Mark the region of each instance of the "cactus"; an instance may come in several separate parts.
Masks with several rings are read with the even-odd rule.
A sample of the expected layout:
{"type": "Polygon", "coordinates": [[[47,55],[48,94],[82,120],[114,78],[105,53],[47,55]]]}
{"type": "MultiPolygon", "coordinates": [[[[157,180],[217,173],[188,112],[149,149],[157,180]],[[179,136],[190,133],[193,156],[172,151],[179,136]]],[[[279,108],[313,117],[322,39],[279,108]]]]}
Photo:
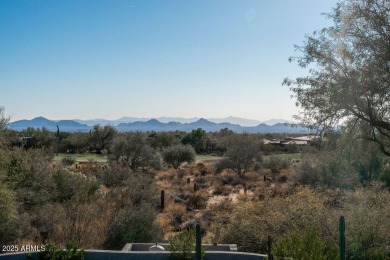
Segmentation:
{"type": "Polygon", "coordinates": [[[187,184],[191,183],[190,182],[190,178],[187,178],[187,184]]]}
{"type": "Polygon", "coordinates": [[[202,259],[201,244],[201,232],[200,225],[198,222],[196,225],[196,258],[197,260],[201,260],[202,259]]]}
{"type": "Polygon", "coordinates": [[[345,240],[345,220],[344,216],[340,216],[339,225],[339,238],[340,256],[340,260],[345,260],[345,240]]]}
{"type": "Polygon", "coordinates": [[[163,190],[161,190],[161,201],[160,205],[161,207],[161,211],[164,210],[165,202],[165,191],[163,190]]]}
{"type": "Polygon", "coordinates": [[[194,183],[194,191],[197,191],[198,189],[197,185],[198,184],[194,183]]]}
{"type": "Polygon", "coordinates": [[[57,135],[56,150],[56,156],[60,155],[59,154],[59,150],[60,136],[60,132],[58,124],[57,126],[57,135]]]}
{"type": "Polygon", "coordinates": [[[268,255],[267,253],[268,257],[268,260],[272,260],[274,259],[272,253],[272,242],[271,237],[272,236],[268,235],[268,242],[267,240],[268,246],[268,253],[267,251],[268,255]]]}

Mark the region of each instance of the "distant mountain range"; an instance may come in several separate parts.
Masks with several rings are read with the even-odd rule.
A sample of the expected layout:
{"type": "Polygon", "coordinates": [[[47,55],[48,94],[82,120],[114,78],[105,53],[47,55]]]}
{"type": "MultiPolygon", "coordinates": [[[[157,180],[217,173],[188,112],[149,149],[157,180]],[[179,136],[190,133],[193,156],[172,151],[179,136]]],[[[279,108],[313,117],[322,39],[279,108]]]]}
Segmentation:
{"type": "Polygon", "coordinates": [[[140,131],[144,132],[149,131],[182,131],[189,132],[194,129],[201,128],[208,132],[218,131],[224,128],[227,128],[235,132],[262,133],[310,133],[308,129],[295,124],[292,124],[285,120],[271,120],[267,122],[278,122],[270,125],[253,120],[234,117],[219,119],[214,119],[192,118],[193,119],[163,117],[164,118],[153,119],[129,117],[124,117],[120,119],[111,121],[103,119],[87,120],[61,120],[57,121],[47,119],[43,117],[38,117],[30,120],[20,120],[8,124],[8,128],[19,131],[27,129],[28,127],[39,128],[45,127],[52,131],[57,131],[57,124],[61,131],[68,132],[87,132],[96,124],[107,125],[105,124],[113,125],[119,132],[134,131],[140,131]],[[257,124],[258,125],[248,126],[248,124],[257,124]],[[240,122],[241,124],[235,123],[240,122]]]}
{"type": "MultiPolygon", "coordinates": [[[[195,117],[193,118],[169,117],[146,118],[130,117],[123,117],[116,120],[98,119],[87,120],[73,119],[73,121],[91,126],[98,124],[104,125],[108,124],[116,126],[122,123],[145,122],[150,120],[155,119],[162,123],[178,122],[183,124],[186,123],[192,123],[197,121],[202,118],[195,117]]],[[[265,121],[259,121],[251,119],[247,119],[238,117],[234,117],[230,116],[225,118],[210,118],[206,120],[216,123],[226,123],[237,124],[245,127],[248,126],[256,126],[262,124],[273,125],[279,123],[293,123],[295,122],[282,119],[272,119],[265,121]]]]}

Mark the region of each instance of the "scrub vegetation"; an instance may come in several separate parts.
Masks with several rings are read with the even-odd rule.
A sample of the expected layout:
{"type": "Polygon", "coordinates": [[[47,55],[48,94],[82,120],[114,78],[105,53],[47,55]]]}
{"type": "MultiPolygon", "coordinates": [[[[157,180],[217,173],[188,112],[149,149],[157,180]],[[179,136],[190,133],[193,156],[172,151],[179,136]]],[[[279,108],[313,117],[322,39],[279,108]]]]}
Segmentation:
{"type": "Polygon", "coordinates": [[[68,133],[29,128],[20,132],[8,130],[4,108],[0,109],[0,244],[49,244],[63,249],[72,240],[72,247],[120,250],[126,243],[168,241],[175,245],[192,241],[191,230],[196,223],[200,223],[203,243],[215,242],[237,244],[239,251],[266,253],[268,249],[268,235],[273,239],[273,254],[278,257],[291,257],[295,259],[337,259],[339,248],[338,219],[344,215],[346,224],[346,259],[390,259],[390,150],[389,61],[390,3],[383,0],[347,0],[340,2],[329,16],[334,22],[333,26],[307,36],[303,46],[297,47],[301,56],[291,58],[301,67],[310,69],[308,76],[283,81],[291,88],[302,112],[299,118],[304,125],[317,130],[317,135],[310,136],[308,143],[293,143],[267,142],[276,139],[284,139],[285,135],[234,133],[228,129],[207,133],[201,128],[188,132],[140,132],[120,133],[112,126],[94,126],[90,133],[68,133]],[[57,151],[63,156],[54,160],[57,151]],[[95,156],[108,159],[98,161],[95,156]],[[92,159],[79,160],[81,156],[92,159]],[[164,194],[163,204],[159,194],[164,194]]]}
{"type": "MultiPolygon", "coordinates": [[[[196,142],[207,144],[201,149],[203,161],[195,161],[195,148],[190,144],[181,144],[189,134],[180,132],[120,133],[115,131],[104,151],[88,146],[89,141],[82,140],[102,135],[74,133],[60,133],[59,151],[63,156],[62,160],[54,160],[56,148],[56,133],[39,134],[46,129],[29,129],[24,132],[13,132],[5,128],[6,118],[2,113],[0,161],[1,165],[0,201],[2,210],[0,216],[1,243],[38,244],[51,244],[63,249],[71,240],[80,248],[94,248],[120,250],[126,243],[137,242],[173,241],[184,230],[191,230],[196,223],[200,223],[204,243],[212,243],[219,229],[219,243],[236,243],[240,251],[266,253],[267,249],[267,236],[271,236],[274,242],[274,255],[300,258],[333,259],[338,249],[338,219],[341,214],[346,217],[347,255],[356,259],[381,259],[389,257],[389,239],[386,231],[390,229],[390,203],[388,158],[375,143],[362,139],[349,142],[351,130],[348,125],[304,146],[294,147],[291,153],[283,146],[264,144],[263,140],[283,138],[277,135],[237,134],[225,130],[204,135],[205,140],[196,142]],[[106,156],[107,161],[90,160],[82,161],[74,159],[81,156],[97,155],[106,156]],[[68,140],[76,140],[75,135],[80,142],[77,152],[70,147],[68,140]],[[21,143],[19,138],[28,134],[32,137],[29,143],[21,143]],[[161,209],[160,194],[163,189],[165,194],[164,207],[161,209]],[[52,136],[49,140],[38,140],[52,136]]],[[[100,131],[103,127],[96,127],[93,131],[100,131]]]]}

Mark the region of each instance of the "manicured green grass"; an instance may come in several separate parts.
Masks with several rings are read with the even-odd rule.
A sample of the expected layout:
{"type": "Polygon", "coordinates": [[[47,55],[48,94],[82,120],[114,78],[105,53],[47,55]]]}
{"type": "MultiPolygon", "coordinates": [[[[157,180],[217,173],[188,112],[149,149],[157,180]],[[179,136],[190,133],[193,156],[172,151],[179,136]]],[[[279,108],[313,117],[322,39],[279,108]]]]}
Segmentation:
{"type": "Polygon", "coordinates": [[[212,161],[221,159],[223,157],[218,156],[206,155],[196,155],[195,161],[196,160],[197,162],[204,161],[212,161]]]}
{"type": "MultiPolygon", "coordinates": [[[[98,162],[103,162],[103,163],[107,162],[107,156],[96,154],[88,154],[90,153],[82,154],[70,154],[60,153],[59,156],[55,156],[53,161],[61,161],[63,158],[68,157],[75,158],[76,162],[87,162],[91,160],[98,162]]],[[[294,160],[300,160],[301,158],[301,154],[299,153],[291,153],[289,154],[279,154],[267,155],[266,154],[265,159],[267,159],[271,157],[277,157],[285,159],[294,160]]],[[[222,158],[221,156],[205,155],[196,155],[196,158],[195,158],[197,162],[206,161],[213,161],[218,160],[222,158]]]]}
{"type": "Polygon", "coordinates": [[[293,160],[301,160],[301,153],[284,153],[282,154],[276,154],[268,155],[264,156],[266,160],[267,159],[271,157],[276,157],[284,159],[293,160]]]}
{"type": "MultiPolygon", "coordinates": [[[[293,160],[301,160],[301,154],[299,153],[287,153],[283,154],[277,154],[267,155],[263,157],[267,160],[271,157],[276,157],[284,159],[293,160]]],[[[196,160],[197,162],[206,161],[213,161],[218,160],[222,158],[221,156],[203,155],[196,155],[196,160]]]]}
{"type": "Polygon", "coordinates": [[[76,162],[87,162],[91,160],[98,162],[107,162],[107,157],[103,155],[95,154],[88,154],[90,153],[82,154],[67,154],[61,153],[57,156],[55,156],[53,160],[56,161],[61,161],[63,158],[68,157],[75,158],[76,162]]]}

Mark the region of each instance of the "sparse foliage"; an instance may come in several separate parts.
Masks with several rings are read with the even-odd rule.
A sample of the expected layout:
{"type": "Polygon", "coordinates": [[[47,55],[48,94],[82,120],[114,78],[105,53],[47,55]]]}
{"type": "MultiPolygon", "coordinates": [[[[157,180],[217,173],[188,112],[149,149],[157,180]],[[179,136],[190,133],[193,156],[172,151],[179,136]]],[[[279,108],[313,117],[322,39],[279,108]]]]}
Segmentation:
{"type": "Polygon", "coordinates": [[[84,260],[85,258],[83,249],[78,249],[75,241],[73,240],[72,240],[66,244],[65,250],[59,248],[52,244],[49,244],[45,246],[45,251],[41,252],[39,255],[39,259],[46,260],[84,260]]]}
{"type": "Polygon", "coordinates": [[[267,160],[265,161],[264,166],[265,168],[269,168],[274,176],[278,173],[283,169],[287,169],[290,165],[290,162],[286,159],[280,158],[273,156],[272,156],[267,160]]]}
{"type": "Polygon", "coordinates": [[[290,235],[286,238],[279,241],[275,246],[272,251],[274,256],[281,257],[281,258],[304,259],[332,260],[338,259],[337,250],[336,248],[329,248],[323,238],[313,230],[308,230],[304,232],[296,232],[290,235]]]}
{"type": "Polygon", "coordinates": [[[217,168],[222,169],[226,168],[234,170],[238,175],[242,175],[257,164],[260,164],[262,161],[262,157],[259,144],[253,137],[248,134],[244,134],[240,135],[235,135],[230,137],[227,142],[227,150],[220,162],[218,163],[217,168]]]}
{"type": "Polygon", "coordinates": [[[14,240],[17,236],[18,228],[18,219],[16,203],[15,197],[14,193],[10,190],[1,182],[0,185],[0,235],[1,233],[0,239],[0,243],[4,244],[9,243],[14,240]]]}
{"type": "Polygon", "coordinates": [[[112,147],[111,152],[109,156],[110,160],[120,163],[122,165],[130,167],[134,171],[141,167],[152,167],[158,169],[161,167],[161,158],[159,154],[147,143],[145,136],[141,133],[137,132],[138,133],[128,134],[123,137],[119,137],[114,140],[112,147]]]}
{"type": "Polygon", "coordinates": [[[185,230],[175,236],[172,236],[169,240],[170,247],[170,252],[169,259],[174,260],[191,260],[194,254],[193,252],[195,249],[195,231],[192,229],[188,229],[190,230],[185,230]]]}
{"type": "Polygon", "coordinates": [[[341,123],[348,120],[354,123],[355,127],[363,127],[367,130],[361,132],[361,137],[378,144],[383,153],[390,156],[390,64],[390,51],[389,47],[390,29],[390,2],[386,0],[345,0],[338,3],[332,14],[327,15],[334,21],[334,25],[311,35],[307,36],[303,46],[297,48],[303,56],[291,58],[301,67],[310,69],[309,76],[299,77],[295,80],[285,79],[284,84],[290,86],[297,101],[296,105],[302,108],[303,112],[299,118],[305,125],[324,131],[334,130],[341,123]]]}
{"type": "Polygon", "coordinates": [[[4,107],[0,106],[0,147],[4,144],[5,140],[4,141],[5,130],[6,132],[6,127],[9,121],[9,118],[4,115],[4,107]]]}
{"type": "Polygon", "coordinates": [[[116,219],[112,224],[109,229],[107,238],[103,246],[107,249],[113,249],[117,250],[123,248],[126,243],[145,243],[153,241],[158,241],[160,237],[158,229],[154,224],[154,219],[156,214],[154,210],[146,205],[141,207],[127,211],[125,215],[116,219]]]}
{"type": "Polygon", "coordinates": [[[91,131],[87,142],[91,153],[93,151],[100,154],[104,151],[102,150],[109,149],[111,145],[113,140],[117,133],[117,131],[113,126],[107,125],[103,127],[99,125],[95,125],[91,131]]]}
{"type": "Polygon", "coordinates": [[[183,162],[192,163],[195,161],[195,151],[190,145],[186,145],[178,144],[179,145],[172,146],[165,149],[164,149],[162,154],[163,158],[166,163],[171,164],[176,170],[183,162]]]}

